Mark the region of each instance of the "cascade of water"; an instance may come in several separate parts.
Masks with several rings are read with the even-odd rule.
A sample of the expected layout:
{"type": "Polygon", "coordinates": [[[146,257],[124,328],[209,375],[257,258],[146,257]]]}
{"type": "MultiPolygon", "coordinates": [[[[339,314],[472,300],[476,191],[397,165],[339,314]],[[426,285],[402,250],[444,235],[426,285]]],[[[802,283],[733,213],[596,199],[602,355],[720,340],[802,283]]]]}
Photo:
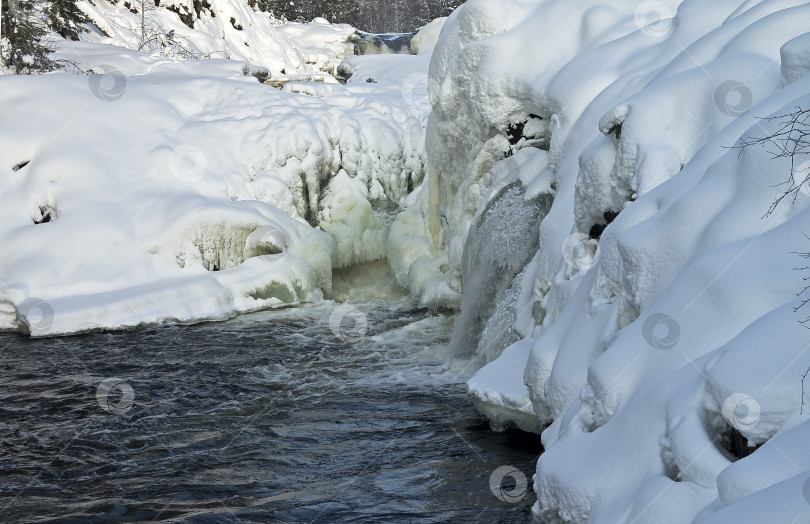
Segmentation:
{"type": "MultiPolygon", "coordinates": [[[[452,352],[457,355],[469,355],[477,352],[482,333],[487,323],[496,311],[496,305],[501,304],[506,308],[514,307],[514,301],[504,299],[516,276],[532,258],[539,244],[538,230],[540,222],[550,208],[552,199],[548,194],[529,200],[524,199],[525,190],[520,183],[516,182],[507,186],[496,195],[472,223],[466,239],[462,260],[462,282],[463,292],[461,308],[454,326],[451,343],[452,352]]],[[[505,335],[511,330],[511,324],[507,322],[505,326],[505,335]]],[[[489,347],[488,352],[499,352],[505,346],[494,349],[489,347]]],[[[507,335],[504,342],[510,339],[507,335]]]]}

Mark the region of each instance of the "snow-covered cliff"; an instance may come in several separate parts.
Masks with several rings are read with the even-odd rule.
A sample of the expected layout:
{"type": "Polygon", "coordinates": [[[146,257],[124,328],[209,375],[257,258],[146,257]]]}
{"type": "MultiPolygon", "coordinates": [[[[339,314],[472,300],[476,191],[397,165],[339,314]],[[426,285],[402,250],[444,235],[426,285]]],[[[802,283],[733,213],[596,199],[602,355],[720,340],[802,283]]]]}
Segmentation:
{"type": "Polygon", "coordinates": [[[810,516],[810,452],[799,444],[810,436],[809,413],[800,414],[803,374],[810,364],[801,298],[803,260],[794,253],[807,250],[806,227],[810,205],[806,181],[810,150],[799,148],[794,158],[773,158],[774,147],[734,147],[777,132],[797,108],[810,109],[807,36],[810,5],[795,1],[633,1],[601,2],[470,0],[450,17],[431,61],[429,90],[434,108],[427,129],[428,178],[414,205],[396,219],[389,245],[395,272],[425,304],[461,307],[454,336],[455,350],[491,362],[467,383],[473,402],[498,425],[512,424],[541,433],[546,450],[537,464],[535,515],[548,522],[799,522],[810,516]]]}
{"type": "Polygon", "coordinates": [[[313,73],[323,71],[334,73],[344,57],[353,52],[353,46],[347,43],[347,37],[356,31],[346,24],[333,25],[320,18],[310,24],[290,23],[278,20],[269,13],[250,7],[247,2],[238,0],[166,0],[155,2],[98,0],[78,2],[79,7],[92,21],[92,30],[79,36],[83,41],[96,42],[180,59],[211,58],[241,60],[267,69],[271,75],[313,73]]]}

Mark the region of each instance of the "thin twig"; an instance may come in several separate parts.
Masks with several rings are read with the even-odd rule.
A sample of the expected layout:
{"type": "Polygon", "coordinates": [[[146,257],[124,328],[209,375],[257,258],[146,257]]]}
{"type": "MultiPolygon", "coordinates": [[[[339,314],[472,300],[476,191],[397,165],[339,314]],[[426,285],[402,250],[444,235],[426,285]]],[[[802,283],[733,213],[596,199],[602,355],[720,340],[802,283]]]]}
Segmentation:
{"type": "Polygon", "coordinates": [[[792,197],[790,202],[795,202],[802,187],[810,183],[810,168],[805,168],[800,173],[795,170],[803,164],[798,163],[798,157],[805,155],[810,155],[810,127],[807,122],[810,118],[810,109],[803,109],[797,106],[795,111],[763,119],[769,121],[780,120],[779,128],[772,134],[762,137],[744,137],[738,145],[731,147],[739,150],[739,156],[747,148],[754,146],[762,147],[774,158],[790,158],[790,174],[785,180],[775,183],[771,187],[780,187],[787,186],[786,190],[771,204],[764,217],[771,215],[782,201],[788,197],[792,197]]]}

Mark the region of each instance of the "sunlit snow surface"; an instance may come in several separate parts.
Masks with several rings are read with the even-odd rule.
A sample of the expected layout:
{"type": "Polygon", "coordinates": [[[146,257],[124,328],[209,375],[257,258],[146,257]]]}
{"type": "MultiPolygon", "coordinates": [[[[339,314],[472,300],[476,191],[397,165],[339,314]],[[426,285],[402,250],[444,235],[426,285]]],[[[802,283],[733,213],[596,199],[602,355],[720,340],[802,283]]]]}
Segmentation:
{"type": "Polygon", "coordinates": [[[310,24],[288,23],[277,20],[269,13],[254,9],[239,0],[217,0],[201,2],[190,0],[164,0],[156,3],[159,7],[151,6],[148,2],[142,19],[140,9],[141,3],[131,4],[133,12],[121,3],[103,1],[95,2],[79,1],[78,5],[93,22],[93,30],[79,35],[83,41],[105,44],[183,59],[196,58],[211,58],[241,60],[268,69],[271,75],[320,72],[333,72],[346,54],[352,52],[345,39],[356,30],[345,24],[331,25],[321,18],[310,24]],[[182,21],[178,14],[183,14],[186,22],[191,21],[193,28],[182,21]],[[171,30],[172,39],[165,38],[171,30]]]}

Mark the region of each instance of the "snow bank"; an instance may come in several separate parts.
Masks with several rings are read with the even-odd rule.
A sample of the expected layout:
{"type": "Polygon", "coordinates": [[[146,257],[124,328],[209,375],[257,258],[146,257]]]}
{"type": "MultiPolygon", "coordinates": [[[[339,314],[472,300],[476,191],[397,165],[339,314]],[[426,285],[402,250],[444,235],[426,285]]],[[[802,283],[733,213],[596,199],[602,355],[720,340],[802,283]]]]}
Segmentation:
{"type": "Polygon", "coordinates": [[[402,77],[374,84],[288,84],[283,91],[258,83],[247,63],[225,59],[186,60],[86,42],[63,42],[58,55],[93,74],[55,73],[36,77],[3,76],[0,94],[6,125],[0,129],[0,171],[4,180],[0,194],[0,238],[5,254],[0,260],[0,329],[20,330],[40,336],[153,323],[226,319],[240,312],[318,301],[330,289],[332,269],[387,257],[387,235],[393,215],[424,177],[423,141],[426,110],[417,93],[404,89],[402,77]]]}
{"type": "MultiPolygon", "coordinates": [[[[393,272],[425,305],[460,307],[452,344],[458,352],[475,352],[487,364],[467,384],[473,403],[499,427],[511,424],[541,433],[545,451],[537,464],[535,516],[546,522],[798,522],[810,515],[808,454],[796,444],[810,437],[807,408],[800,415],[802,375],[810,365],[798,294],[804,288],[802,268],[810,198],[805,186],[807,153],[776,160],[765,147],[732,148],[779,130],[785,113],[810,106],[806,56],[809,4],[785,0],[701,2],[696,0],[599,2],[470,0],[447,19],[431,61],[428,91],[434,109],[427,128],[428,178],[411,204],[394,222],[388,243],[393,272]],[[482,215],[497,207],[506,186],[527,202],[545,200],[536,210],[537,232],[522,235],[524,242],[512,246],[501,233],[482,250],[482,215]],[[487,268],[492,259],[516,269],[507,283],[497,283],[487,268]],[[787,190],[793,191],[774,208],[774,202],[787,190]]],[[[520,230],[519,206],[501,224],[520,230]]]]}

